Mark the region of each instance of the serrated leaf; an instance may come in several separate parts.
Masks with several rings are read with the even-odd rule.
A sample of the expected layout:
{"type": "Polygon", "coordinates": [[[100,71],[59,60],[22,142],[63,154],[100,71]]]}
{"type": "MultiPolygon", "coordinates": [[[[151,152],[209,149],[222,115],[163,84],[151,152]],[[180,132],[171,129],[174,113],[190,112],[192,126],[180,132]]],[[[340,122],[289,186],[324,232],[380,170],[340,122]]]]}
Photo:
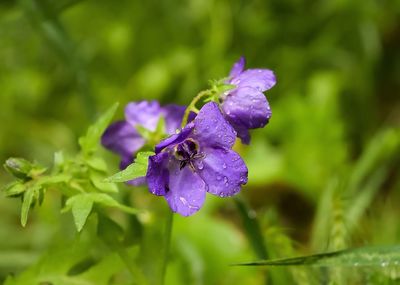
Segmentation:
{"type": "Polygon", "coordinates": [[[116,103],[106,111],[93,125],[88,128],[87,134],[79,139],[79,143],[83,152],[86,154],[90,154],[96,150],[98,146],[102,135],[111,121],[118,107],[118,103],[116,103]]]}
{"type": "Polygon", "coordinates": [[[7,197],[17,196],[25,192],[26,188],[26,187],[23,183],[16,181],[7,185],[3,190],[5,194],[6,198],[7,197]]]}
{"type": "Polygon", "coordinates": [[[66,206],[67,209],[71,209],[77,231],[80,232],[85,224],[88,217],[92,209],[93,205],[93,201],[92,197],[88,194],[79,194],[68,199],[66,206]]]}
{"type": "Polygon", "coordinates": [[[305,266],[328,267],[377,266],[383,267],[392,266],[400,266],[400,245],[394,245],[390,246],[363,247],[338,251],[305,256],[291,258],[271,260],[263,260],[259,261],[235,264],[233,265],[244,266],[305,266]]]}
{"type": "Polygon", "coordinates": [[[107,182],[124,182],[135,179],[136,178],[142,177],[146,175],[148,164],[148,157],[154,155],[154,152],[139,152],[136,159],[134,163],[130,164],[127,168],[117,173],[112,176],[104,180],[107,182]]]}
{"type": "Polygon", "coordinates": [[[35,193],[38,190],[37,187],[33,186],[34,187],[28,187],[24,194],[22,203],[21,212],[21,224],[24,228],[25,227],[27,222],[29,211],[34,199],[35,193]]]}

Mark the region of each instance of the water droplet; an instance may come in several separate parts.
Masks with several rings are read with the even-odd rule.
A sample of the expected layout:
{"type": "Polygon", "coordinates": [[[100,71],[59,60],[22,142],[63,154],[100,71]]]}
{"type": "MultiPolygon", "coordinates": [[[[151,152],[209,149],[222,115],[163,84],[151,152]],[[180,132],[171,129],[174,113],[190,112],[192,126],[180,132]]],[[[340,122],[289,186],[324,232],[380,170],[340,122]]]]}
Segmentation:
{"type": "Polygon", "coordinates": [[[182,203],[183,205],[188,206],[188,204],[187,200],[183,197],[179,197],[179,199],[182,203]]]}
{"type": "Polygon", "coordinates": [[[200,170],[202,170],[204,167],[202,160],[201,162],[200,160],[197,164],[197,168],[200,170]]]}
{"type": "Polygon", "coordinates": [[[228,184],[229,186],[228,179],[225,175],[224,180],[225,186],[228,186],[228,184]]]}
{"type": "Polygon", "coordinates": [[[216,179],[219,181],[223,178],[222,177],[218,175],[217,175],[216,179]]]}
{"type": "Polygon", "coordinates": [[[226,163],[223,163],[223,168],[226,169],[227,167],[226,163]]]}

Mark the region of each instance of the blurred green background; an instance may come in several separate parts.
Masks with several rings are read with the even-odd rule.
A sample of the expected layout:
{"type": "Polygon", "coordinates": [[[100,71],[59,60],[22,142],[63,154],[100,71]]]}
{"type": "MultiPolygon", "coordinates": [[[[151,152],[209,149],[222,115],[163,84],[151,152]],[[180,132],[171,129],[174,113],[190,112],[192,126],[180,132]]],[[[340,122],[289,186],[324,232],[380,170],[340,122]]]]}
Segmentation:
{"type": "MultiPolygon", "coordinates": [[[[274,113],[268,127],[252,132],[252,145],[236,147],[249,166],[249,182],[243,191],[244,198],[258,216],[270,257],[287,257],[297,253],[307,253],[363,244],[399,243],[400,239],[399,211],[396,207],[400,202],[399,161],[400,91],[400,1],[356,0],[351,1],[337,0],[241,0],[138,1],[20,0],[0,0],[0,162],[11,156],[23,157],[51,166],[54,151],[61,150],[72,153],[78,149],[77,139],[101,112],[118,100],[122,106],[130,101],[157,99],[164,103],[186,104],[200,91],[206,88],[208,80],[226,77],[233,63],[242,55],[246,56],[248,68],[268,68],[274,71],[278,80],[277,85],[266,94],[274,113]],[[362,194],[365,202],[358,212],[349,206],[362,194]],[[351,211],[358,226],[353,232],[346,220],[351,211]],[[341,220],[330,227],[331,217],[341,220]],[[334,243],[331,235],[340,237],[334,243]]],[[[261,258],[253,252],[232,199],[216,199],[209,196],[205,208],[193,217],[176,219],[173,248],[175,254],[168,273],[168,284],[260,284],[264,272],[259,268],[231,268],[227,264],[261,258]]],[[[0,281],[10,272],[19,272],[34,261],[50,245],[57,223],[73,223],[58,214],[59,206],[49,202],[39,209],[27,229],[22,229],[19,224],[19,201],[0,198],[0,281]]],[[[104,152],[112,172],[117,171],[118,157],[104,152]]],[[[2,185],[12,179],[1,170],[0,181],[2,185]]],[[[124,187],[126,191],[147,191],[124,187]]],[[[122,118],[123,110],[121,106],[117,117],[122,118]]],[[[290,278],[278,274],[273,278],[290,278]]],[[[48,201],[58,200],[50,195],[48,201]]]]}

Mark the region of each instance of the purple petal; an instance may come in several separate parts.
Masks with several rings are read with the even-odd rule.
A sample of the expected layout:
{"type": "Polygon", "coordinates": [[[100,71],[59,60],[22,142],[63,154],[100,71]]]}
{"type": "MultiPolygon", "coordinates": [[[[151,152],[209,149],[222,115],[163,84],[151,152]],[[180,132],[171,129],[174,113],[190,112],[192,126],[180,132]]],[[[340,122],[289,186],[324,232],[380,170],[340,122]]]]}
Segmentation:
{"type": "Polygon", "coordinates": [[[124,168],[132,162],[135,153],[144,145],[145,141],[130,124],[125,121],[118,121],[113,123],[108,127],[104,133],[101,138],[101,142],[104,147],[112,151],[121,155],[122,157],[121,167],[124,168]]]}
{"type": "Polygon", "coordinates": [[[128,184],[134,186],[140,186],[146,184],[146,177],[139,177],[137,178],[136,178],[132,180],[125,182],[128,184]]]}
{"type": "Polygon", "coordinates": [[[202,107],[197,116],[193,121],[195,125],[192,136],[202,145],[212,147],[217,147],[229,149],[233,146],[236,137],[236,133],[230,124],[226,120],[222,114],[218,106],[215,102],[209,102],[202,107]]]}
{"type": "Polygon", "coordinates": [[[206,194],[206,186],[203,180],[195,173],[188,167],[186,167],[181,170],[179,168],[179,163],[174,163],[170,170],[169,183],[169,191],[164,195],[172,211],[176,212],[184,216],[189,216],[193,214],[199,210],[202,206],[205,200],[206,194]]]}
{"type": "Polygon", "coordinates": [[[251,87],[258,90],[258,91],[263,92],[273,87],[276,83],[276,78],[274,74],[271,70],[265,69],[248,69],[241,73],[237,76],[232,78],[229,83],[237,86],[238,88],[243,87],[251,87]]]}
{"type": "Polygon", "coordinates": [[[205,158],[201,161],[197,161],[196,166],[198,170],[198,173],[207,185],[209,193],[222,197],[231,196],[239,192],[241,188],[241,186],[247,183],[248,170],[243,160],[237,153],[232,150],[212,149],[207,149],[205,158]]]}
{"type": "Polygon", "coordinates": [[[229,77],[229,78],[233,78],[238,76],[239,74],[243,72],[245,65],[245,58],[243,56],[236,62],[235,62],[230,72],[229,77]]]}
{"type": "Polygon", "coordinates": [[[249,131],[250,130],[242,125],[237,125],[233,122],[228,119],[230,118],[227,118],[230,123],[237,133],[237,137],[240,138],[242,143],[248,145],[250,144],[251,139],[249,131]]]}
{"type": "Polygon", "coordinates": [[[264,94],[251,87],[244,87],[236,89],[226,97],[221,105],[224,112],[228,120],[234,125],[249,129],[260,128],[265,126],[268,122],[272,114],[269,104],[264,94]]]}
{"type": "Polygon", "coordinates": [[[155,151],[156,153],[160,153],[163,149],[171,145],[174,145],[179,143],[185,140],[189,135],[192,131],[194,127],[194,123],[192,122],[191,122],[183,129],[177,134],[172,135],[167,138],[163,140],[157,145],[156,144],[155,151]]]}
{"type": "Polygon", "coordinates": [[[169,134],[175,134],[177,130],[181,128],[181,125],[183,117],[186,107],[173,104],[169,104],[161,108],[161,113],[164,118],[165,118],[166,128],[166,133],[169,134]]]}
{"type": "Polygon", "coordinates": [[[140,125],[151,131],[155,131],[159,120],[161,111],[159,103],[156,101],[142,101],[138,102],[129,102],[125,108],[125,117],[128,122],[133,126],[140,125]]]}
{"type": "Polygon", "coordinates": [[[169,154],[165,152],[149,157],[149,162],[147,171],[146,178],[148,185],[149,191],[153,194],[160,196],[162,196],[166,194],[168,190],[169,178],[168,164],[169,158],[169,154]]]}

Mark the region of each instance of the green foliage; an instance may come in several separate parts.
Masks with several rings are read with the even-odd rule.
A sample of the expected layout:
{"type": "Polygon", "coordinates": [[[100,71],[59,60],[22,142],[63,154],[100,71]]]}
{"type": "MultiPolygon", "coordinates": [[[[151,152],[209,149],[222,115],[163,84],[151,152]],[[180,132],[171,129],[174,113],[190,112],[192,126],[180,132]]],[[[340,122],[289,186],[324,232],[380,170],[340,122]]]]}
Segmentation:
{"type": "MultiPolygon", "coordinates": [[[[96,123],[88,128],[87,134],[79,139],[79,143],[81,147],[83,154],[89,156],[98,149],[99,144],[101,136],[102,135],[114,116],[119,104],[115,103],[113,106],[108,109],[106,113],[105,113],[98,119],[96,123]]],[[[98,160],[91,159],[89,163],[95,166],[94,168],[102,167],[105,164],[98,160]]]]}
{"type": "Polygon", "coordinates": [[[393,246],[369,247],[365,247],[318,254],[299,257],[274,260],[269,260],[235,264],[235,265],[258,266],[306,266],[329,267],[352,266],[352,267],[363,266],[377,266],[382,267],[393,266],[397,267],[400,263],[400,248],[397,244],[393,246]]]}
{"type": "MultiPolygon", "coordinates": [[[[6,284],[132,284],[160,284],[164,259],[166,208],[164,199],[150,196],[145,190],[117,183],[144,176],[148,157],[146,153],[124,172],[117,173],[117,159],[99,150],[99,137],[112,116],[114,106],[80,140],[81,150],[77,149],[77,134],[83,134],[99,110],[106,109],[117,101],[123,106],[129,101],[158,99],[163,103],[187,104],[205,86],[208,79],[226,76],[232,63],[242,55],[246,56],[249,67],[271,68],[279,81],[267,94],[274,116],[266,128],[253,132],[251,147],[235,145],[249,167],[249,184],[243,189],[242,198],[247,208],[235,208],[231,199],[215,199],[209,195],[203,211],[188,219],[175,217],[166,284],[334,284],[397,284],[400,277],[397,266],[351,266],[322,268],[310,266],[268,266],[267,274],[262,267],[230,267],[225,265],[264,258],[283,260],[291,256],[306,256],[311,252],[328,252],[345,247],[351,250],[323,261],[345,262],[360,253],[351,249],[366,245],[400,244],[399,132],[398,99],[400,62],[398,38],[399,1],[264,1],[260,0],[244,1],[121,1],[116,5],[108,1],[50,0],[8,0],[0,2],[0,87],[0,160],[17,157],[7,161],[5,167],[15,179],[0,173],[4,196],[17,199],[0,199],[0,283],[7,278],[6,284]],[[23,230],[17,222],[19,218],[26,226],[23,230]],[[71,210],[66,214],[60,214],[60,209],[71,210]]],[[[160,120],[157,131],[153,133],[137,127],[139,133],[154,143],[163,138],[164,121],[160,120]]],[[[369,248],[377,258],[391,258],[379,248],[369,248]]],[[[215,89],[222,88],[219,82],[212,82],[215,89]]]]}
{"type": "MultiPolygon", "coordinates": [[[[45,175],[46,168],[22,159],[11,158],[6,161],[5,168],[19,180],[12,183],[5,187],[4,191],[7,197],[22,196],[21,219],[21,224],[25,227],[30,209],[38,202],[41,204],[44,198],[44,194],[47,190],[56,189],[67,198],[63,212],[71,210],[77,231],[80,232],[85,224],[87,219],[91,212],[94,204],[105,207],[112,208],[117,208],[128,213],[133,214],[138,213],[135,209],[121,204],[109,195],[112,193],[117,193],[118,189],[115,184],[104,181],[107,170],[107,165],[103,159],[95,155],[99,148],[99,141],[106,128],[110,123],[119,104],[115,104],[96,121],[96,123],[89,127],[87,134],[79,139],[81,147],[81,152],[75,157],[67,160],[61,152],[56,153],[54,157],[54,169],[52,174],[45,175]]],[[[148,155],[144,154],[138,157],[138,166],[135,174],[145,172],[147,165],[147,159],[148,155]]]]}
{"type": "Polygon", "coordinates": [[[107,182],[125,182],[137,178],[145,176],[146,174],[148,163],[148,157],[154,155],[154,152],[139,152],[136,158],[134,163],[133,163],[123,170],[106,179],[107,182]]]}

